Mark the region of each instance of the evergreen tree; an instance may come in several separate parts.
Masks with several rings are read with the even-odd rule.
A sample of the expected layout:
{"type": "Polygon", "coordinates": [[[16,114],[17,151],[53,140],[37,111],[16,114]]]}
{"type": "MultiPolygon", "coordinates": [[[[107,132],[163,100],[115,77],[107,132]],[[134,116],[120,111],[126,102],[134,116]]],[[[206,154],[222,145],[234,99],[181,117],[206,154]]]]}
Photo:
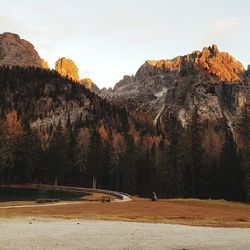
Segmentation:
{"type": "MultiPolygon", "coordinates": [[[[74,167],[73,172],[74,180],[78,180],[79,177],[79,183],[80,186],[84,185],[85,178],[84,174],[85,175],[87,168],[87,164],[89,149],[90,138],[90,134],[88,129],[79,129],[77,132],[76,143],[75,148],[73,153],[74,155],[74,167]]],[[[78,182],[78,181],[76,182],[77,184],[78,182]]]]}
{"type": "Polygon", "coordinates": [[[244,180],[245,200],[250,203],[250,106],[247,102],[242,108],[241,115],[240,115],[238,127],[239,127],[239,132],[241,136],[242,140],[242,145],[241,150],[242,160],[241,164],[244,175],[244,180]]]}
{"type": "Polygon", "coordinates": [[[100,173],[102,165],[101,162],[101,150],[102,148],[100,135],[96,129],[92,132],[92,134],[90,140],[90,144],[87,161],[87,170],[92,179],[92,187],[95,188],[97,187],[97,178],[100,177],[100,173]]]}
{"type": "Polygon", "coordinates": [[[39,169],[41,165],[41,160],[42,150],[40,138],[38,136],[35,131],[29,130],[28,130],[25,135],[21,138],[20,139],[15,151],[15,159],[16,157],[15,163],[16,169],[15,174],[18,176],[15,178],[19,179],[19,182],[27,182],[32,183],[33,181],[37,182],[39,178],[39,169]]]}
{"type": "Polygon", "coordinates": [[[46,151],[46,156],[47,162],[46,160],[46,165],[50,178],[53,178],[54,185],[57,185],[59,181],[62,184],[63,179],[64,175],[67,171],[67,155],[66,148],[67,150],[65,137],[63,133],[63,128],[60,121],[59,121],[58,125],[55,131],[54,132],[53,136],[49,145],[49,147],[46,151]]]}
{"type": "Polygon", "coordinates": [[[136,183],[137,181],[137,191],[144,194],[150,192],[151,190],[151,174],[153,162],[150,156],[149,148],[145,151],[141,148],[138,153],[137,164],[136,183]]]}
{"type": "Polygon", "coordinates": [[[183,195],[183,178],[184,178],[182,153],[181,151],[180,140],[181,136],[180,133],[181,127],[178,121],[175,116],[172,116],[170,120],[169,119],[170,125],[170,131],[171,131],[168,138],[169,139],[169,143],[166,147],[166,168],[165,166],[166,172],[166,192],[170,194],[169,195],[177,197],[179,197],[183,195]]]}
{"type": "Polygon", "coordinates": [[[228,128],[225,132],[225,142],[220,155],[220,164],[219,168],[220,174],[219,173],[220,178],[221,192],[221,197],[223,197],[230,200],[241,200],[242,198],[243,191],[242,184],[242,175],[240,163],[240,158],[237,153],[236,145],[231,132],[228,128]]]}
{"type": "Polygon", "coordinates": [[[188,133],[189,141],[187,146],[190,148],[188,159],[189,170],[189,174],[188,174],[190,182],[191,190],[191,196],[194,197],[200,196],[202,194],[200,193],[202,186],[202,175],[201,177],[202,159],[203,150],[202,145],[202,127],[199,120],[198,110],[198,106],[195,106],[191,119],[191,121],[188,126],[188,133]]]}
{"type": "Polygon", "coordinates": [[[121,160],[121,168],[124,175],[124,177],[122,185],[122,189],[125,190],[135,191],[136,187],[136,181],[137,161],[137,149],[132,135],[127,134],[125,137],[126,139],[126,150],[121,160]]]}

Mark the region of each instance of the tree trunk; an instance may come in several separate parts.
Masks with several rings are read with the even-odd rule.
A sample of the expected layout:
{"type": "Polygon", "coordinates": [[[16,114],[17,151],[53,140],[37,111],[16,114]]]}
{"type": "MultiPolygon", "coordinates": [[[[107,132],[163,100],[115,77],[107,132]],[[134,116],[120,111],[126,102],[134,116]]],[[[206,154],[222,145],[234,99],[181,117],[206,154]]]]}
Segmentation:
{"type": "Polygon", "coordinates": [[[11,167],[9,167],[8,170],[8,185],[10,185],[11,179],[11,167]]]}
{"type": "Polygon", "coordinates": [[[1,178],[1,185],[4,185],[4,175],[2,173],[1,178]]]}
{"type": "Polygon", "coordinates": [[[96,189],[96,180],[95,176],[93,176],[92,181],[92,188],[95,189],[96,189]]]}
{"type": "Polygon", "coordinates": [[[58,184],[58,180],[57,176],[55,176],[54,185],[57,186],[58,184]]]}
{"type": "Polygon", "coordinates": [[[79,182],[80,186],[79,184],[80,187],[83,186],[83,171],[80,171],[80,184],[79,182]]]}
{"type": "Polygon", "coordinates": [[[116,183],[115,184],[116,190],[120,190],[119,189],[120,184],[119,186],[120,183],[120,171],[117,170],[116,173],[116,183]]]}

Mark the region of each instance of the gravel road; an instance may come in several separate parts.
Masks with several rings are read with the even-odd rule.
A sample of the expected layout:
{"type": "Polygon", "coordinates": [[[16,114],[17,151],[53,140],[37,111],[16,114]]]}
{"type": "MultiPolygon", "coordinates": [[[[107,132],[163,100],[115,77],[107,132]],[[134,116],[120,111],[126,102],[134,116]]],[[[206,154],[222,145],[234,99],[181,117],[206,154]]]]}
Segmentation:
{"type": "Polygon", "coordinates": [[[230,228],[219,228],[195,227],[179,225],[141,223],[131,222],[76,220],[33,218],[0,218],[0,249],[64,249],[68,249],[72,250],[77,249],[103,249],[112,250],[139,249],[143,250],[150,249],[208,249],[233,249],[246,250],[250,249],[250,229],[230,228]]]}

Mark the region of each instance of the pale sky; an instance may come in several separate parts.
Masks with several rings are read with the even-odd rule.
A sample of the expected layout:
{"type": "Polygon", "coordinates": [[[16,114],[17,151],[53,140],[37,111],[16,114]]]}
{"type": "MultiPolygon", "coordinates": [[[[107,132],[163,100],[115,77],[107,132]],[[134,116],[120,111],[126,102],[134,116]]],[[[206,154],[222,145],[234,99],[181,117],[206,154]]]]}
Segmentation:
{"type": "Polygon", "coordinates": [[[0,33],[7,32],[17,33],[23,38],[29,41],[34,45],[40,56],[49,62],[49,66],[53,68],[56,60],[60,57],[68,57],[75,61],[79,69],[81,78],[89,77],[100,87],[108,87],[113,86],[125,75],[135,74],[140,65],[149,59],[168,59],[191,52],[212,44],[217,44],[222,51],[227,51],[243,63],[245,67],[250,63],[250,0],[244,0],[66,0],[0,0],[0,33]]]}

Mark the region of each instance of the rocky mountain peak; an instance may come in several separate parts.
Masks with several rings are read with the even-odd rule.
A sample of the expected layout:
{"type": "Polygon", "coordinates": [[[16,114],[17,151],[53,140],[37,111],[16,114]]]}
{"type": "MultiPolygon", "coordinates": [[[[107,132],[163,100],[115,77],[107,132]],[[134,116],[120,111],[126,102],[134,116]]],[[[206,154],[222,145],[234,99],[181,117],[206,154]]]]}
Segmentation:
{"type": "Polygon", "coordinates": [[[237,81],[240,79],[240,75],[244,70],[244,69],[243,65],[226,52],[220,52],[216,45],[211,46],[213,47],[204,48],[200,54],[196,57],[195,58],[195,63],[200,67],[208,71],[212,74],[218,77],[220,80],[225,81],[232,82],[237,81]]]}
{"type": "Polygon", "coordinates": [[[58,73],[64,77],[66,77],[75,81],[79,81],[78,67],[76,65],[73,60],[62,57],[63,58],[59,58],[55,64],[55,69],[58,73]]]}
{"type": "Polygon", "coordinates": [[[142,77],[154,74],[159,70],[164,72],[173,70],[178,71],[182,70],[189,71],[196,71],[205,70],[209,73],[217,77],[222,81],[233,82],[240,80],[240,75],[244,70],[243,65],[226,52],[220,52],[216,45],[211,45],[213,46],[203,48],[203,51],[194,51],[193,53],[183,56],[179,56],[173,59],[167,60],[157,60],[159,61],[150,60],[146,61],[144,65],[139,69],[137,73],[137,77],[141,78],[142,77]]]}
{"type": "Polygon", "coordinates": [[[32,66],[35,67],[39,67],[43,68],[44,64],[43,65],[42,60],[32,44],[29,42],[25,40],[20,38],[19,35],[12,33],[8,32],[4,32],[6,33],[0,34],[0,66],[6,65],[11,66],[15,66],[28,67],[32,66]]]}

